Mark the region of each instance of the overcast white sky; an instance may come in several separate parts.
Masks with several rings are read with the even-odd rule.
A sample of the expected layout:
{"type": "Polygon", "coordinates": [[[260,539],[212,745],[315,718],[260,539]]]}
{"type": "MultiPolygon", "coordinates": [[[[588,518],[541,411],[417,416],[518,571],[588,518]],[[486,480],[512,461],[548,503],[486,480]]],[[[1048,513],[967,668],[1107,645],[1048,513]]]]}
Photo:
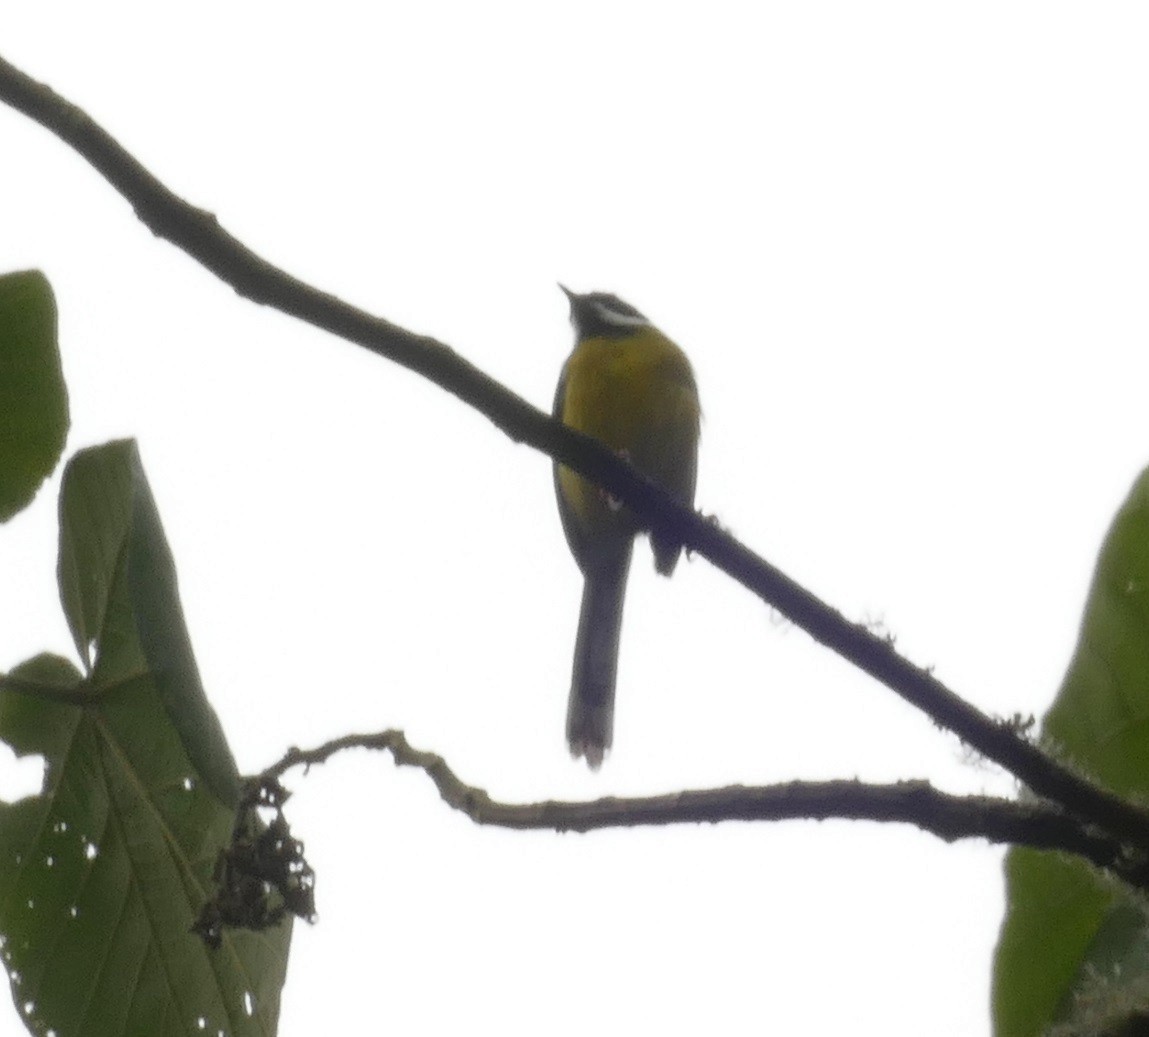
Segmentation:
{"type": "MultiPolygon", "coordinates": [[[[362,307],[442,340],[544,408],[572,338],[557,282],[620,293],[682,344],[695,363],[705,412],[698,505],[854,620],[884,621],[906,653],[990,713],[1043,711],[1070,655],[1092,564],[1109,519],[1148,457],[1149,15],[1140,4],[441,3],[199,3],[178,18],[153,4],[23,4],[0,17],[0,54],[86,108],[161,178],[271,260],[362,307]]],[[[71,151],[25,118],[0,108],[0,270],[43,267],[55,285],[74,420],[68,448],[136,435],[178,564],[185,610],[207,689],[245,772],[337,733],[395,726],[501,798],[581,797],[789,779],[926,777],[948,790],[1009,792],[1012,786],[886,690],[811,643],[698,558],[664,581],[638,550],[624,624],[615,751],[597,776],[567,758],[562,732],[580,584],[554,512],[549,464],[414,375],[240,298],[137,222],[128,206],[71,151]]],[[[841,823],[724,826],[566,836],[482,830],[445,809],[424,777],[360,753],[297,778],[290,816],[318,873],[319,925],[296,930],[280,1033],[838,1033],[987,1035],[990,957],[1002,908],[999,849],[946,845],[910,829],[841,823]]],[[[0,670],[42,649],[71,651],[55,595],[55,481],[0,536],[0,670]]]]}

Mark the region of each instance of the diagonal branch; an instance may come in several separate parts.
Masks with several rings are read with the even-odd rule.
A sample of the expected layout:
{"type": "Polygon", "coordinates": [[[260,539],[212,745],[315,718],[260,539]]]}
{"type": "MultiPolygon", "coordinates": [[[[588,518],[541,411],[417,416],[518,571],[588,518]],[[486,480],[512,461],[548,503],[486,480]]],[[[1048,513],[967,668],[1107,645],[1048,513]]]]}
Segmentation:
{"type": "Polygon", "coordinates": [[[1149,814],[1062,767],[1006,724],[996,722],[895,652],[891,644],[845,618],[704,517],[679,504],[598,443],[563,426],[434,339],[412,333],[350,305],[295,278],[255,254],[220,226],[213,215],[178,198],[82,110],[0,58],[0,99],[40,123],[83,156],[133,205],[138,216],[153,232],[178,246],[247,298],[304,320],[421,374],[487,416],[514,441],[523,442],[564,463],[625,502],[652,528],[703,556],[819,641],[886,685],[979,752],[1004,767],[1038,794],[1135,845],[1149,850],[1149,814]]]}
{"type": "Polygon", "coordinates": [[[440,755],[412,748],[402,731],[391,729],[379,733],[344,735],[307,751],[292,747],[280,761],[248,780],[253,789],[274,783],[291,767],[316,765],[349,748],[390,751],[397,765],[420,768],[432,779],[444,801],[479,824],[514,829],[547,829],[584,832],[604,828],[730,821],[762,821],[843,819],[912,824],[948,842],[970,838],[1070,853],[1113,872],[1132,885],[1149,888],[1149,860],[1144,853],[1129,854],[1121,842],[1084,824],[1055,807],[1041,802],[1020,803],[996,797],[947,795],[921,779],[879,786],[854,780],[815,782],[794,781],[770,786],[732,786],[646,797],[613,797],[583,802],[545,801],[517,805],[493,800],[486,791],[463,783],[440,755]]]}

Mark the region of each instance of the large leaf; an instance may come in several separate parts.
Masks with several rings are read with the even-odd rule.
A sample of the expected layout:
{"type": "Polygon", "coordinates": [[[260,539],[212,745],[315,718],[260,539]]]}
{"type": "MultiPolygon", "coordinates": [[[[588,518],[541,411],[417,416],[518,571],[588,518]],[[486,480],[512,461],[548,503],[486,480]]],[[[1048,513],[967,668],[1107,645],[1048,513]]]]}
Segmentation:
{"type": "MultiPolygon", "coordinates": [[[[1027,849],[1013,849],[1006,859],[1007,909],[995,960],[993,1007],[997,1037],[1035,1037],[1057,1022],[1068,1032],[1102,1032],[1099,1017],[1122,1016],[1145,997],[1149,928],[1142,903],[1080,861],[1027,849]],[[1087,1023],[1079,1017],[1082,1012],[1091,1013],[1087,1023]]],[[[1042,725],[1043,740],[1052,751],[1119,794],[1136,797],[1149,795],[1149,469],[1140,476],[1115,519],[1102,548],[1087,601],[1078,643],[1062,686],[1042,725]]]]}
{"type": "Polygon", "coordinates": [[[134,445],[123,441],[80,453],[68,466],[61,495],[61,594],[70,625],[90,669],[86,678],[59,657],[40,656],[13,671],[0,694],[0,735],[21,755],[40,754],[47,762],[43,794],[0,806],[0,928],[14,999],[33,1033],[120,1035],[273,1035],[290,938],[289,922],[261,934],[227,932],[217,952],[188,931],[208,896],[217,855],[230,839],[238,787],[236,768],[218,722],[200,686],[179,605],[170,556],[134,445]]]}
{"type": "Polygon", "coordinates": [[[36,270],[0,276],[0,521],[4,521],[29,503],[45,477],[53,470],[63,449],[68,426],[68,404],[57,345],[57,324],[54,297],[46,277],[36,270]]]}

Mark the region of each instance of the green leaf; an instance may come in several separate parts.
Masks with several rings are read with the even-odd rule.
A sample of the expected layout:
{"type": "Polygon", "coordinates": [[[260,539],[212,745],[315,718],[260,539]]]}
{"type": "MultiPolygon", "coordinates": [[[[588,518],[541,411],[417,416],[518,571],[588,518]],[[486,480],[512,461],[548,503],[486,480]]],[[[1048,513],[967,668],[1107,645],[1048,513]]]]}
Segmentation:
{"type": "Polygon", "coordinates": [[[197,772],[223,802],[234,802],[239,788],[238,774],[216,714],[209,706],[198,675],[179,603],[174,563],[133,441],[126,440],[79,452],[69,464],[60,499],[60,545],[58,575],[62,603],[77,649],[88,668],[92,669],[91,644],[99,643],[93,678],[99,686],[129,679],[145,666],[197,772]],[[121,589],[112,585],[115,579],[126,581],[121,589]]]}
{"type": "MultiPolygon", "coordinates": [[[[1099,982],[1109,985],[1112,1003],[1130,1007],[1121,985],[1145,976],[1149,928],[1141,902],[1085,864],[1064,856],[1019,848],[1010,851],[1006,858],[1007,908],[995,959],[993,1006],[996,1037],[1036,1037],[1056,1022],[1069,1025],[1081,999],[1092,1002],[1099,982]]],[[[1050,750],[1118,794],[1142,799],[1149,791],[1149,468],[1139,478],[1118,513],[1102,547],[1085,610],[1077,647],[1061,688],[1042,725],[1042,739],[1050,750]]]]}
{"type": "Polygon", "coordinates": [[[63,450],[69,422],[67,397],[58,350],[56,310],[52,289],[43,274],[35,270],[0,276],[0,521],[5,521],[28,504],[41,484],[54,468],[63,450]]]}
{"type": "Polygon", "coordinates": [[[180,611],[171,559],[134,444],[124,441],[78,454],[68,466],[61,495],[61,592],[74,634],[90,660],[87,678],[58,657],[38,656],[0,681],[0,734],[20,755],[39,754],[47,761],[43,793],[0,807],[0,932],[15,1003],[34,1033],[201,1037],[222,1031],[232,1037],[275,1034],[291,929],[289,921],[265,933],[226,932],[220,950],[212,951],[189,931],[209,893],[218,852],[230,841],[238,784],[235,765],[217,719],[201,689],[180,611]]]}

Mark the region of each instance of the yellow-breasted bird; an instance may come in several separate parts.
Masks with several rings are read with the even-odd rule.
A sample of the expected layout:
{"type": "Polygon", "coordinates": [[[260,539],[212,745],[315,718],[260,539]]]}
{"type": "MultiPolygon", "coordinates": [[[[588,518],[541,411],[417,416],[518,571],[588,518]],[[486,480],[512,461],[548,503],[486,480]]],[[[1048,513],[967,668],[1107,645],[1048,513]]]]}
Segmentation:
{"type": "MultiPolygon", "coordinates": [[[[560,285],[569,300],[577,342],[564,366],[555,397],[554,415],[567,425],[597,439],[626,458],[638,470],[686,504],[694,503],[701,410],[693,372],[684,352],[632,306],[608,293],[577,294],[560,285]]],[[[609,494],[558,463],[553,472],[562,527],[584,580],[567,718],[567,736],[572,757],[584,756],[592,769],[597,769],[611,744],[617,662],[624,597],[634,538],[642,527],[634,514],[609,494]]],[[[681,545],[651,536],[657,572],[670,576],[681,552],[681,545]]]]}

